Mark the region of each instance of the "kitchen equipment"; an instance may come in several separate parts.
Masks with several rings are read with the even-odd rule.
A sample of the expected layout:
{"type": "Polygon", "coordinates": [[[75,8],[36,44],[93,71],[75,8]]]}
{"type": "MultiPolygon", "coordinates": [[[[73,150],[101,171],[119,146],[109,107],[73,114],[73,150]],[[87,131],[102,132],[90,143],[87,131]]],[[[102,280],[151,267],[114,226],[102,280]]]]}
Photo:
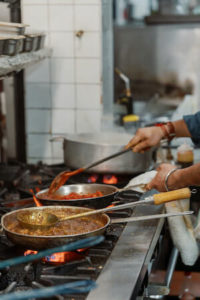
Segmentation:
{"type": "MultiPolygon", "coordinates": [[[[84,238],[90,237],[91,236],[95,236],[103,234],[105,230],[112,222],[107,214],[100,214],[93,216],[89,216],[90,221],[94,220],[98,220],[101,225],[97,230],[92,230],[89,232],[81,234],[68,235],[58,236],[36,236],[25,234],[16,233],[8,229],[8,225],[16,219],[18,213],[31,211],[39,211],[52,210],[53,211],[62,209],[63,211],[63,206],[49,206],[45,207],[40,207],[28,208],[22,209],[5,214],[2,218],[1,224],[6,234],[7,238],[15,244],[21,245],[27,248],[35,250],[41,249],[50,248],[61,245],[84,238]]],[[[65,207],[65,209],[68,209],[76,214],[84,212],[91,210],[86,208],[80,207],[65,207]]],[[[134,218],[130,219],[131,222],[136,221],[144,220],[146,216],[142,216],[139,220],[138,217],[134,220],[134,218]]],[[[155,216],[156,219],[162,217],[162,214],[155,216]]],[[[148,220],[154,218],[153,214],[152,216],[148,216],[148,220]]],[[[120,222],[127,222],[125,217],[122,221],[120,218],[120,222]]],[[[185,212],[183,214],[190,214],[193,212],[185,212]]],[[[170,215],[163,214],[164,218],[170,215]]],[[[169,216],[175,216],[173,214],[169,216]]],[[[116,219],[113,221],[116,223],[116,219]]]]}
{"type": "Polygon", "coordinates": [[[88,216],[115,210],[119,210],[123,208],[131,207],[137,205],[150,204],[154,204],[158,205],[163,203],[177,200],[182,199],[190,198],[191,194],[190,190],[187,188],[156,194],[152,196],[144,198],[144,200],[139,201],[126,204],[118,205],[113,207],[109,207],[97,210],[90,211],[81,213],[76,215],[71,215],[60,219],[55,215],[51,213],[47,213],[43,211],[33,212],[30,211],[25,213],[21,213],[17,214],[17,218],[20,223],[24,226],[32,228],[43,228],[57,225],[56,223],[77,218],[88,216]]]}
{"type": "Polygon", "coordinates": [[[48,193],[49,195],[53,195],[70,177],[88,170],[91,168],[100,164],[111,159],[123,154],[129,151],[131,151],[131,148],[127,149],[124,149],[117,152],[111,155],[99,160],[92,163],[90,163],[74,171],[68,172],[70,171],[65,171],[60,173],[55,177],[50,186],[48,193]]]}
{"type": "MultiPolygon", "coordinates": [[[[136,185],[128,186],[122,189],[118,189],[118,188],[112,185],[92,183],[86,184],[79,184],[65,185],[59,188],[56,193],[52,196],[46,198],[41,195],[48,194],[48,189],[42,190],[35,195],[38,200],[44,205],[66,205],[81,206],[93,208],[102,208],[108,206],[112,201],[114,196],[117,196],[117,194],[127,190],[131,190],[137,186],[144,186],[142,185],[136,185]],[[67,195],[71,193],[75,193],[84,194],[94,193],[99,190],[104,196],[91,198],[75,199],[66,200],[56,199],[57,196],[63,196],[67,195]]],[[[139,199],[142,193],[135,192],[133,189],[134,196],[139,199]]]]}
{"type": "MultiPolygon", "coordinates": [[[[100,235],[104,233],[105,229],[110,223],[110,219],[107,215],[103,214],[98,217],[98,221],[102,224],[98,229],[82,234],[69,235],[51,236],[31,236],[33,235],[15,233],[9,230],[7,226],[13,222],[16,221],[16,217],[18,213],[30,210],[30,208],[18,209],[20,210],[10,212],[4,215],[1,220],[2,228],[3,228],[8,239],[12,241],[15,245],[16,244],[23,246],[27,249],[39,250],[41,249],[52,248],[58,246],[63,245],[67,243],[92,236],[100,235]]],[[[73,212],[78,213],[89,210],[86,208],[65,206],[67,207],[59,206],[46,206],[44,207],[37,207],[31,208],[31,211],[36,211],[40,210],[52,209],[52,212],[58,210],[70,209],[70,211],[75,211],[73,212]]],[[[89,217],[92,218],[94,217],[89,217]]]]}
{"type": "Polygon", "coordinates": [[[28,33],[26,34],[25,34],[24,51],[25,52],[37,51],[38,50],[44,47],[45,35],[44,33],[28,33]]]}
{"type": "Polygon", "coordinates": [[[35,34],[25,34],[25,38],[24,47],[24,52],[27,52],[36,51],[36,50],[38,46],[39,36],[35,34]]]}
{"type": "MultiPolygon", "coordinates": [[[[129,142],[132,137],[132,135],[126,133],[107,132],[103,132],[99,133],[85,133],[74,135],[69,135],[65,137],[57,137],[50,140],[53,141],[63,139],[64,161],[67,166],[71,169],[77,169],[81,166],[87,165],[92,161],[97,161],[104,157],[111,155],[117,151],[119,151],[129,142]]],[[[143,154],[130,152],[129,153],[125,153],[119,158],[115,158],[99,165],[88,170],[88,172],[124,174],[135,174],[144,172],[149,169],[152,163],[153,151],[154,153],[155,149],[151,149],[143,154]]]]}
{"type": "Polygon", "coordinates": [[[0,36],[0,55],[8,55],[10,56],[15,55],[22,52],[23,50],[24,36],[18,35],[20,36],[0,36]]]}
{"type": "Polygon", "coordinates": [[[14,36],[12,35],[23,35],[25,32],[26,27],[30,25],[20,23],[16,23],[12,22],[13,23],[7,22],[0,22],[0,33],[1,37],[2,35],[6,36],[10,35],[14,36]]]}
{"type": "Polygon", "coordinates": [[[44,48],[45,39],[46,35],[44,33],[40,33],[38,36],[38,44],[36,50],[40,50],[40,49],[44,48]]]}

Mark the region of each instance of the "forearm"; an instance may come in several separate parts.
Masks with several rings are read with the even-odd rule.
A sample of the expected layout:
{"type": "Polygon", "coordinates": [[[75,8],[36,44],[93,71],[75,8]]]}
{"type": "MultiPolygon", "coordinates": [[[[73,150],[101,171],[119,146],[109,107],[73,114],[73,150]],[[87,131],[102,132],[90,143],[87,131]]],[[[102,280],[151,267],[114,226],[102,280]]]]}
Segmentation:
{"type": "Polygon", "coordinates": [[[175,133],[176,137],[191,137],[191,135],[186,124],[184,120],[180,120],[172,122],[173,125],[175,129],[175,133]]]}
{"type": "Polygon", "coordinates": [[[178,170],[175,172],[169,177],[168,184],[169,189],[176,189],[185,187],[193,185],[200,185],[200,163],[198,163],[190,167],[178,170]]]}

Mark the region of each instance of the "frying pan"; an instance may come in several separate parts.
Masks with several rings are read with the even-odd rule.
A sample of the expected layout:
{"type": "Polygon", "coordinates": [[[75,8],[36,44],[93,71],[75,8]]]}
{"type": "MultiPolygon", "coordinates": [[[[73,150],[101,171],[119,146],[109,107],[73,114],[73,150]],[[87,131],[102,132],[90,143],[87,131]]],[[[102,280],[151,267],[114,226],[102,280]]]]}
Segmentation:
{"type": "Polygon", "coordinates": [[[100,215],[89,218],[93,220],[98,218],[98,220],[101,224],[100,228],[83,234],[66,235],[48,236],[31,236],[33,235],[15,233],[11,231],[7,228],[8,225],[16,220],[16,214],[20,212],[29,210],[33,211],[38,210],[43,210],[50,209],[52,213],[58,210],[64,210],[64,209],[72,211],[72,213],[80,213],[88,210],[88,208],[77,207],[67,206],[65,207],[61,206],[46,206],[42,207],[36,207],[20,209],[15,211],[10,212],[4,215],[1,220],[1,224],[3,229],[4,229],[5,233],[9,240],[16,244],[23,246],[27,249],[38,250],[55,247],[69,243],[80,239],[103,234],[106,228],[110,222],[110,218],[105,214],[100,215]]]}
{"type": "MultiPolygon", "coordinates": [[[[118,195],[117,194],[127,190],[131,190],[131,188],[135,187],[135,185],[120,189],[112,185],[90,183],[88,184],[79,184],[65,185],[61,187],[56,191],[55,195],[59,195],[62,196],[67,195],[73,192],[82,194],[95,193],[98,189],[98,191],[102,192],[103,196],[99,197],[79,199],[65,200],[45,199],[42,198],[42,193],[44,193],[48,192],[48,189],[46,189],[42,190],[35,195],[38,200],[44,205],[60,205],[71,206],[69,205],[76,206],[81,206],[95,208],[102,208],[108,206],[113,200],[114,196],[118,195]]],[[[138,192],[132,191],[134,192],[133,197],[134,198],[139,199],[142,194],[138,192]]]]}
{"type": "MultiPolygon", "coordinates": [[[[16,233],[8,229],[8,225],[13,222],[17,222],[16,216],[20,212],[29,211],[44,210],[48,210],[48,212],[56,213],[56,210],[65,210],[71,213],[77,214],[82,213],[87,211],[91,211],[91,209],[81,207],[77,207],[67,206],[66,207],[60,206],[45,206],[43,207],[37,207],[21,209],[16,211],[10,212],[4,215],[1,220],[1,224],[9,240],[16,244],[23,246],[27,249],[37,250],[59,246],[71,242],[76,241],[80,239],[89,237],[94,236],[102,235],[108,226],[112,223],[132,221],[138,221],[147,219],[148,220],[154,218],[166,217],[171,216],[177,215],[178,214],[162,214],[151,216],[145,216],[133,218],[125,218],[111,221],[108,215],[104,214],[100,214],[86,217],[92,222],[92,220],[98,221],[99,225],[100,224],[98,229],[89,231],[90,232],[85,233],[69,235],[43,236],[32,236],[34,235],[16,233]]],[[[193,212],[185,212],[185,214],[190,214],[193,212]]],[[[183,215],[183,213],[179,213],[178,215],[183,215]]]]}

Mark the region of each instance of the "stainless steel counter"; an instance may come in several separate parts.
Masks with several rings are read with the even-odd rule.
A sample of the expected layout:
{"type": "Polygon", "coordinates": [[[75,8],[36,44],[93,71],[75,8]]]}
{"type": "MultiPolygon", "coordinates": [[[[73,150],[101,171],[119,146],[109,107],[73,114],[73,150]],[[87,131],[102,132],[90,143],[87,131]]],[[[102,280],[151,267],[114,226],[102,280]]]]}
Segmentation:
{"type": "MultiPolygon", "coordinates": [[[[97,280],[97,288],[92,291],[87,298],[87,300],[113,300],[111,299],[122,300],[135,299],[136,295],[137,295],[147,270],[148,264],[150,261],[164,223],[164,219],[156,220],[139,222],[135,222],[127,224],[114,249],[103,270],[97,280]]],[[[162,206],[157,206],[150,205],[146,206],[137,207],[132,215],[143,215],[160,213],[162,210],[162,206]]]]}

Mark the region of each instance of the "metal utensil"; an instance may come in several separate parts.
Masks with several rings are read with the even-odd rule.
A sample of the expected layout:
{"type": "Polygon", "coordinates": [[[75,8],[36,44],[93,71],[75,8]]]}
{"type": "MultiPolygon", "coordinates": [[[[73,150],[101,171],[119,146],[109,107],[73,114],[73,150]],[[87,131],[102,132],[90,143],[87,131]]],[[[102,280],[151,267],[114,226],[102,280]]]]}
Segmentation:
{"type": "Polygon", "coordinates": [[[86,165],[76,170],[71,172],[67,171],[62,172],[57,175],[52,182],[49,189],[49,195],[51,195],[55,193],[70,177],[88,170],[89,169],[102,163],[116,157],[121,155],[129,151],[131,151],[131,148],[127,149],[124,149],[113,154],[104,158],[94,162],[86,165]]]}
{"type": "Polygon", "coordinates": [[[30,211],[25,213],[18,213],[17,216],[18,221],[25,227],[33,228],[45,228],[57,225],[56,223],[77,218],[89,216],[96,214],[103,213],[110,211],[119,210],[130,207],[143,204],[155,204],[157,205],[172,201],[188,198],[190,198],[191,194],[189,188],[184,188],[177,190],[156,194],[152,196],[148,197],[141,201],[135,202],[119,205],[113,207],[109,207],[96,210],[92,210],[77,214],[68,216],[60,219],[55,215],[50,213],[44,212],[43,210],[35,212],[30,211]]]}

